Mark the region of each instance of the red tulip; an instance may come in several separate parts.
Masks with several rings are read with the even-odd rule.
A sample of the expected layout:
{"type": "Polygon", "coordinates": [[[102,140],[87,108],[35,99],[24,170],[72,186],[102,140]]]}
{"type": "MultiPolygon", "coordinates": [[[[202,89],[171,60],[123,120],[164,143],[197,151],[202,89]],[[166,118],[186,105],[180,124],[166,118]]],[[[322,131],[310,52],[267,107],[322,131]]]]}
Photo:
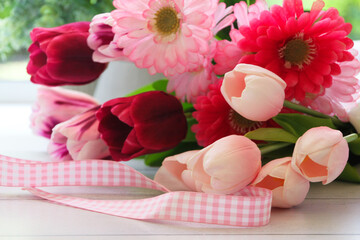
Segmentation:
{"type": "Polygon", "coordinates": [[[181,103],[173,96],[160,91],[150,91],[134,96],[114,99],[107,102],[99,109],[96,115],[100,122],[98,130],[101,134],[101,138],[106,142],[109,147],[112,158],[117,161],[125,161],[146,154],[165,151],[174,147],[186,136],[187,128],[187,123],[183,112],[181,103]]]}
{"type": "Polygon", "coordinates": [[[88,83],[97,79],[106,67],[107,64],[97,63],[92,60],[93,50],[88,47],[87,42],[87,38],[89,35],[89,22],[76,22],[53,28],[34,28],[30,34],[30,36],[33,42],[28,49],[30,53],[30,60],[27,67],[27,71],[31,76],[31,82],[49,86],[72,85],[79,85],[88,83]]]}

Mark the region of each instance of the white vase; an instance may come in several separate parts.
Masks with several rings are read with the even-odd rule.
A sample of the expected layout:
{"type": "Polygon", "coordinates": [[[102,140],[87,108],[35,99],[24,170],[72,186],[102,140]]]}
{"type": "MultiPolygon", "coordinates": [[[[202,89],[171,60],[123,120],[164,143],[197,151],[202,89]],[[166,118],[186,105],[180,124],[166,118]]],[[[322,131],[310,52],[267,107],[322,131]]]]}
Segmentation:
{"type": "Polygon", "coordinates": [[[102,74],[98,80],[94,95],[97,100],[102,103],[111,99],[122,97],[131,92],[141,87],[159,79],[163,79],[165,77],[160,74],[153,75],[149,75],[146,69],[140,69],[136,67],[133,63],[129,62],[123,62],[119,61],[109,63],[108,67],[102,74]]]}

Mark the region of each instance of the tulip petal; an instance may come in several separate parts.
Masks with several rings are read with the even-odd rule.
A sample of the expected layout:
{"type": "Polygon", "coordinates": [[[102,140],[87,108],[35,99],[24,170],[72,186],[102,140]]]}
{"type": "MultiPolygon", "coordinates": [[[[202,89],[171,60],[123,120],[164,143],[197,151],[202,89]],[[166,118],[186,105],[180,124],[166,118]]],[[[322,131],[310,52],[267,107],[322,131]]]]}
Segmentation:
{"type": "Polygon", "coordinates": [[[167,170],[165,167],[160,167],[158,171],[156,173],[154,177],[154,181],[164,186],[171,191],[191,191],[192,189],[186,186],[182,181],[175,177],[169,172],[167,170]]]}
{"type": "Polygon", "coordinates": [[[182,106],[177,99],[163,92],[157,91],[153,92],[142,94],[135,98],[132,107],[132,115],[134,123],[134,127],[136,130],[139,143],[146,148],[155,150],[168,149],[176,146],[185,137],[187,126],[185,115],[183,115],[182,106]]]}
{"type": "MultiPolygon", "coordinates": [[[[283,196],[289,206],[296,206],[302,203],[304,200],[308,192],[309,191],[310,185],[309,181],[301,176],[301,175],[297,173],[292,169],[291,164],[288,164],[288,169],[287,169],[285,178],[283,196]]],[[[277,206],[280,207],[282,206],[277,206]]]]}
{"type": "Polygon", "coordinates": [[[256,187],[265,188],[270,190],[274,190],[275,188],[282,187],[284,184],[284,179],[278,178],[273,177],[269,175],[267,175],[267,176],[260,181],[260,182],[255,185],[256,187]]]}
{"type": "Polygon", "coordinates": [[[96,63],[92,61],[92,55],[93,51],[88,47],[86,42],[88,33],[70,33],[57,36],[50,42],[47,51],[47,69],[50,76],[54,79],[60,82],[75,84],[84,84],[92,81],[98,78],[101,73],[105,69],[106,65],[101,63],[96,63]]]}
{"type": "Polygon", "coordinates": [[[309,179],[311,179],[314,181],[321,181],[325,180],[328,174],[328,170],[326,166],[321,165],[315,162],[308,156],[307,155],[300,165],[301,172],[309,179]]]}
{"type": "Polygon", "coordinates": [[[194,151],[189,151],[179,154],[165,158],[162,164],[167,170],[169,172],[173,175],[179,179],[182,179],[182,172],[187,169],[187,166],[186,166],[188,159],[189,159],[199,151],[197,150],[192,150],[194,151]]]}

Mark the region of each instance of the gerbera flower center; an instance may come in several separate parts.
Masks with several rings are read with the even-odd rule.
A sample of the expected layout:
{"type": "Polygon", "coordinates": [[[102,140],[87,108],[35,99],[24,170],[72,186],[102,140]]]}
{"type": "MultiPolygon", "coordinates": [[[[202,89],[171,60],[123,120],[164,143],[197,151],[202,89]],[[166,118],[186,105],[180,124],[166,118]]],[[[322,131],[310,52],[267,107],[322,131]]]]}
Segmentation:
{"type": "Polygon", "coordinates": [[[244,134],[248,132],[256,129],[262,126],[262,122],[252,121],[248,119],[245,118],[232,109],[231,109],[229,113],[229,119],[230,125],[237,133],[244,134]]]}
{"type": "Polygon", "coordinates": [[[288,61],[294,64],[301,64],[305,60],[307,56],[309,51],[309,47],[307,43],[300,39],[296,39],[289,41],[286,45],[284,51],[284,57],[285,61],[288,61]]]}
{"type": "Polygon", "coordinates": [[[280,57],[284,59],[286,68],[290,68],[293,66],[298,66],[301,70],[301,67],[302,69],[304,64],[309,65],[313,59],[314,58],[315,50],[315,45],[313,44],[311,39],[304,39],[303,35],[299,35],[287,42],[279,51],[280,57]]]}
{"type": "Polygon", "coordinates": [[[177,32],[179,28],[180,24],[180,19],[178,18],[178,14],[176,10],[172,7],[164,7],[162,8],[156,12],[154,20],[155,20],[155,26],[158,32],[162,35],[169,35],[177,32]]]}

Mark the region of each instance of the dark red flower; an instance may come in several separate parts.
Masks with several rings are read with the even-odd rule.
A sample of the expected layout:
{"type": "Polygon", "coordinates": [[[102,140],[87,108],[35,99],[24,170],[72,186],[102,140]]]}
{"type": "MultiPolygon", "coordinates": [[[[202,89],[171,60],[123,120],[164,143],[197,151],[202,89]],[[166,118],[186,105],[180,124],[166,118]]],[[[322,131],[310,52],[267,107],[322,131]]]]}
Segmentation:
{"type": "Polygon", "coordinates": [[[89,22],[76,22],[53,28],[34,28],[30,34],[30,36],[33,42],[28,49],[30,53],[30,60],[27,67],[27,71],[31,76],[31,82],[49,86],[72,85],[79,85],[88,83],[97,79],[106,67],[106,64],[93,62],[92,58],[93,50],[88,47],[87,42],[87,38],[89,35],[89,22]]]}
{"type": "Polygon", "coordinates": [[[226,136],[235,134],[238,135],[243,135],[250,131],[254,130],[261,127],[276,127],[276,124],[271,119],[265,122],[252,121],[245,118],[232,109],[228,103],[225,100],[220,91],[222,80],[217,83],[210,85],[208,94],[205,96],[199,96],[194,106],[196,110],[193,114],[193,116],[198,122],[198,124],[193,125],[191,130],[195,133],[198,144],[205,147],[211,144],[217,140],[226,136]]]}
{"type": "Polygon", "coordinates": [[[152,91],[129,97],[119,98],[108,101],[101,106],[96,115],[100,122],[98,131],[101,133],[101,138],[106,142],[109,147],[113,159],[117,161],[125,161],[146,154],[165,151],[174,147],[186,136],[187,128],[187,122],[180,102],[173,96],[160,91],[152,91]]]}

